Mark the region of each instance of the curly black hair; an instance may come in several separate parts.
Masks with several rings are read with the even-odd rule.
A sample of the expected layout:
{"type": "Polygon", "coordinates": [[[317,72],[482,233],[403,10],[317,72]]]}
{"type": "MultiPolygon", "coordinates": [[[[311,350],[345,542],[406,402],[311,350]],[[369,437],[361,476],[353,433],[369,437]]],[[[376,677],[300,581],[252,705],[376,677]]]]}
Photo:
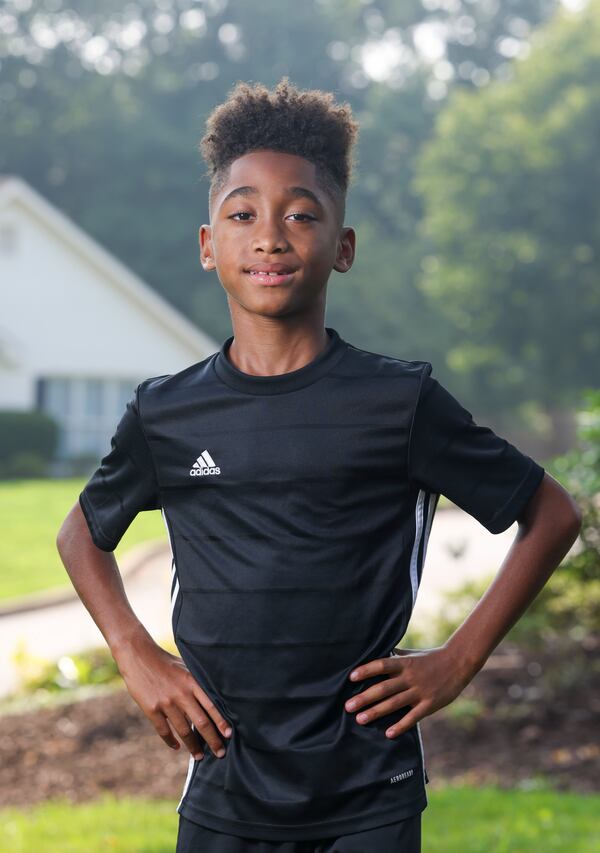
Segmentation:
{"type": "Polygon", "coordinates": [[[336,104],[332,93],[316,89],[302,90],[291,84],[288,77],[284,75],[272,91],[260,83],[250,84],[239,80],[232,88],[226,100],[213,109],[206,121],[206,131],[199,144],[200,151],[208,166],[206,174],[210,178],[209,201],[211,208],[214,197],[227,180],[229,166],[235,159],[254,150],[265,149],[286,152],[304,157],[315,165],[317,181],[339,207],[343,221],[347,191],[353,177],[353,168],[356,162],[352,150],[358,136],[359,124],[353,118],[350,103],[336,104]]]}

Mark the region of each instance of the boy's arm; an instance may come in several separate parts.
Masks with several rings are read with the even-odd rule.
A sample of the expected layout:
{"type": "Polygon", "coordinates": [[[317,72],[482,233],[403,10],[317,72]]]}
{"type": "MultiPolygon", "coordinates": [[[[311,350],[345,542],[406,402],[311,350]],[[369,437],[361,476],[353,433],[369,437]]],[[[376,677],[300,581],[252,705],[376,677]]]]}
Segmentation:
{"type": "Polygon", "coordinates": [[[467,619],[440,648],[421,650],[401,649],[393,656],[371,661],[358,667],[358,680],[380,674],[390,676],[346,703],[346,710],[353,712],[376,701],[380,704],[361,712],[367,715],[356,719],[361,724],[400,709],[405,713],[385,734],[395,738],[422,718],[454,700],[483,665],[493,650],[534,599],[575,541],[581,526],[581,512],[568,492],[534,460],[487,426],[475,422],[471,413],[433,376],[431,362],[424,362],[408,440],[407,479],[427,495],[443,494],[495,534],[503,532],[518,520],[518,533],[495,579],[467,619]]]}
{"type": "Polygon", "coordinates": [[[447,641],[445,646],[454,668],[461,673],[466,685],[481,668],[492,652],[537,596],[553,572],[557,568],[576,540],[582,526],[582,513],[570,494],[546,472],[538,489],[518,519],[519,527],[516,537],[495,578],[473,610],[447,641]]]}
{"type": "Polygon", "coordinates": [[[581,528],[581,511],[568,492],[553,478],[545,473],[541,483],[518,519],[520,529],[497,575],[474,609],[443,646],[429,650],[399,649],[396,656],[374,660],[357,668],[355,681],[381,674],[388,677],[354,697],[354,705],[346,704],[346,710],[365,713],[367,717],[356,721],[362,724],[410,705],[411,709],[386,731],[387,737],[397,737],[426,716],[447,705],[455,699],[483,666],[490,654],[535,598],[574,543],[581,528]]]}
{"type": "Polygon", "coordinates": [[[160,647],[137,618],[127,598],[114,553],[101,549],[94,544],[80,504],[76,502],[65,519],[57,535],[56,543],[60,556],[78,595],[106,640],[130,693],[168,746],[178,750],[179,744],[171,730],[170,726],[179,734],[183,742],[196,758],[203,758],[203,737],[215,754],[224,747],[215,725],[226,735],[229,725],[180,659],[160,647]],[[196,731],[191,728],[188,719],[194,724],[196,731]]]}

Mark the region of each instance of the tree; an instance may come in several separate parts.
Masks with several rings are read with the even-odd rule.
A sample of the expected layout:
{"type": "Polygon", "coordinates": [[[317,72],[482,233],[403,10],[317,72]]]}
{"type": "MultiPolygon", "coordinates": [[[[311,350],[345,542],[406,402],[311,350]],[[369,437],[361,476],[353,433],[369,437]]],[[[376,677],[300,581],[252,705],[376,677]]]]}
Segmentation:
{"type": "Polygon", "coordinates": [[[360,345],[402,357],[432,359],[441,378],[448,378],[445,355],[453,330],[450,320],[417,284],[429,240],[417,229],[423,213],[422,199],[412,185],[416,158],[449,89],[479,87],[507,70],[505,42],[526,44],[529,32],[554,9],[558,0],[494,0],[490,2],[415,0],[399,3],[394,0],[308,0],[283,6],[279,0],[263,0],[258,8],[245,0],[214,0],[192,5],[186,0],[141,0],[123,5],[119,0],[34,3],[8,0],[0,17],[0,171],[20,174],[217,340],[231,332],[225,296],[215,274],[203,274],[198,260],[197,229],[207,218],[204,166],[196,147],[206,116],[237,79],[259,80],[270,86],[286,73],[296,85],[332,90],[338,99],[349,100],[361,122],[357,178],[349,197],[348,220],[358,231],[358,259],[349,275],[333,275],[329,289],[328,320],[360,345]],[[439,27],[446,57],[433,61],[420,55],[414,38],[422,26],[439,27]]]}
{"type": "Polygon", "coordinates": [[[479,92],[455,91],[437,118],[434,133],[419,160],[415,185],[423,196],[425,212],[421,230],[432,246],[419,284],[458,329],[448,363],[469,378],[470,386],[490,410],[535,398],[553,419],[557,408],[575,405],[586,386],[598,387],[600,376],[600,208],[600,170],[596,153],[600,127],[600,2],[596,0],[575,16],[562,11],[535,35],[531,56],[516,63],[511,80],[493,83],[479,92]]]}

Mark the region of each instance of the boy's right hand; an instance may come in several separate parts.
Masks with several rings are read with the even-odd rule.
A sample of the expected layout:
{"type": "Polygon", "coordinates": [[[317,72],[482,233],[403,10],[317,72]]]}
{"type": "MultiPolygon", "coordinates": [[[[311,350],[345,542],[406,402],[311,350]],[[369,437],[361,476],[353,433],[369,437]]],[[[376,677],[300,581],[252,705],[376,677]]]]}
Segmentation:
{"type": "Polygon", "coordinates": [[[203,746],[207,743],[216,756],[222,758],[226,753],[217,729],[226,737],[231,736],[230,725],[222,716],[210,698],[196,681],[181,659],[161,648],[146,631],[141,632],[118,648],[110,648],[130,694],[153,725],[160,737],[174,750],[181,746],[173,734],[172,729],[177,733],[194,758],[201,760],[204,756],[203,746]],[[194,724],[195,730],[191,728],[190,721],[194,724]]]}

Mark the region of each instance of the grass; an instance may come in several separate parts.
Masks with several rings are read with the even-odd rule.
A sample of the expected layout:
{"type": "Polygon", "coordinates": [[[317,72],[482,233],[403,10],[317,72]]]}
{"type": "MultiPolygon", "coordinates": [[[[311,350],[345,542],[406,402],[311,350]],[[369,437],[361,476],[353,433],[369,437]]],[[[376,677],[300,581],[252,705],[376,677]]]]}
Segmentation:
{"type": "MultiPolygon", "coordinates": [[[[60,526],[85,485],[87,478],[56,479],[27,479],[11,481],[0,481],[0,540],[3,544],[0,565],[0,601],[42,590],[72,587],[54,542],[60,526]]],[[[117,559],[129,548],[140,542],[153,539],[168,539],[159,510],[139,514],[125,534],[115,552],[117,559]]]]}
{"type": "Polygon", "coordinates": [[[423,817],[423,853],[460,851],[466,853],[518,853],[529,851],[568,851],[572,853],[591,853],[600,849],[600,794],[588,796],[569,792],[563,793],[542,788],[538,790],[503,790],[490,785],[476,788],[461,786],[428,793],[429,803],[423,817]]]}
{"type": "Polygon", "coordinates": [[[3,853],[28,853],[35,850],[47,853],[72,853],[79,850],[88,853],[104,853],[108,851],[138,853],[171,853],[175,848],[178,818],[175,801],[152,801],[127,798],[116,799],[106,796],[100,800],[76,806],[59,800],[26,811],[13,809],[0,811],[0,828],[3,853]]]}
{"type": "MultiPolygon", "coordinates": [[[[568,851],[572,853],[591,853],[600,849],[600,795],[583,795],[554,792],[548,789],[528,790],[501,790],[491,786],[474,788],[463,786],[428,791],[429,804],[423,815],[423,853],[517,853],[534,851],[568,851]]],[[[54,801],[29,810],[6,809],[0,812],[3,852],[8,853],[42,850],[46,853],[69,853],[73,851],[129,853],[172,853],[175,847],[178,822],[175,800],[151,801],[107,796],[97,802],[74,806],[64,801],[54,801]]]]}

